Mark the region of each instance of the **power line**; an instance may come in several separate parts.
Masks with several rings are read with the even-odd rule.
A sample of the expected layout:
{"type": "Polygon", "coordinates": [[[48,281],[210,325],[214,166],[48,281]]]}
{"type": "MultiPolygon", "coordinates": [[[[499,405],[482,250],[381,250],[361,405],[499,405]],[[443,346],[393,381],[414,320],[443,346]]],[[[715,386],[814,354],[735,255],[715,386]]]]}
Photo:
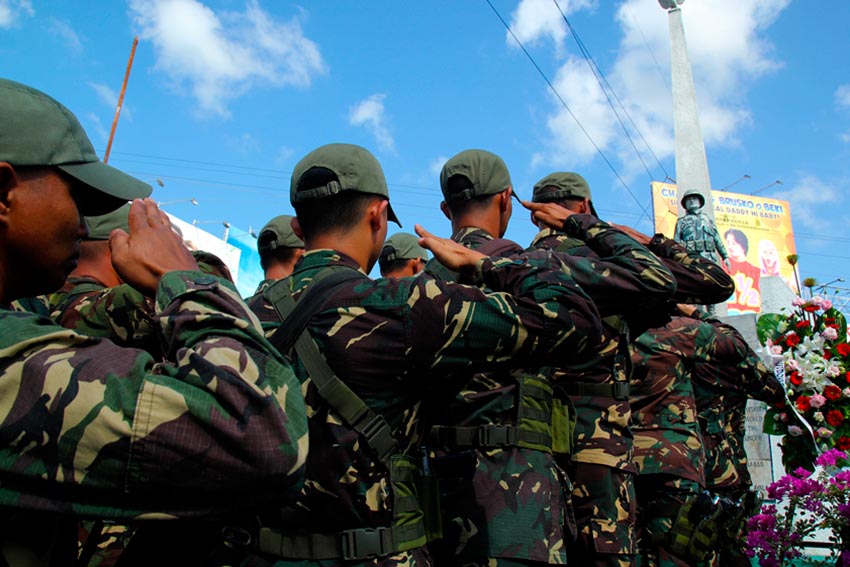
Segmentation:
{"type": "Polygon", "coordinates": [[[645,47],[650,54],[655,64],[655,66],[664,83],[670,92],[672,92],[672,87],[669,79],[669,75],[665,74],[655,56],[654,52],[650,47],[641,27],[628,2],[623,5],[628,10],[631,17],[634,22],[636,27],[640,34],[645,47]]]}
{"type": "Polygon", "coordinates": [[[576,116],[569,107],[563,98],[531,55],[513,32],[508,24],[493,5],[490,0],[485,0],[517,44],[544,80],[559,101],[576,123],[622,185],[641,209],[644,215],[651,223],[651,219],[647,211],[646,206],[638,200],[632,191],[619,174],[611,162],[605,155],[576,116]]]}

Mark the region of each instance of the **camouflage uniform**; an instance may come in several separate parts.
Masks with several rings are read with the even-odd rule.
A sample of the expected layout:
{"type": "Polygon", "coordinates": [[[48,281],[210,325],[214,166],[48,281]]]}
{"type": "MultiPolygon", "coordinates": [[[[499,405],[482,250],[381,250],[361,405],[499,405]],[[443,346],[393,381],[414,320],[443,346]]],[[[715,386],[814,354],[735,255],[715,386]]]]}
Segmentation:
{"type": "MultiPolygon", "coordinates": [[[[350,388],[387,421],[402,453],[415,454],[424,442],[423,434],[434,412],[444,411],[445,401],[455,395],[475,367],[484,370],[552,360],[558,352],[572,352],[578,357],[588,354],[588,345],[598,340],[600,330],[597,310],[573,281],[565,274],[506,259],[487,259],[480,264],[474,281],[499,292],[485,292],[475,287],[440,282],[428,277],[370,280],[361,271],[362,279],[340,285],[307,326],[331,368],[350,388]]],[[[309,410],[312,450],[308,459],[307,480],[296,506],[277,512],[277,526],[287,533],[338,533],[348,529],[389,527],[400,510],[393,508],[394,493],[385,467],[363,448],[361,439],[331,411],[298,359],[295,369],[302,379],[309,410]]],[[[359,265],[347,255],[329,250],[308,251],[296,266],[293,275],[275,285],[291,285],[296,298],[318,273],[330,266],[356,271],[359,265]]],[[[370,561],[343,564],[431,565],[423,538],[416,548],[370,561]]],[[[269,554],[254,554],[243,565],[343,565],[342,560],[304,561],[285,559],[269,554]]],[[[267,304],[252,304],[261,320],[277,321],[276,312],[267,304]]]]}
{"type": "MultiPolygon", "coordinates": [[[[119,347],[110,341],[84,336],[31,314],[0,309],[3,381],[5,407],[0,432],[5,439],[2,451],[3,481],[0,487],[0,504],[5,505],[3,539],[61,530],[68,535],[65,550],[53,550],[61,557],[76,556],[76,533],[67,520],[56,521],[56,514],[73,514],[125,521],[144,518],[184,518],[234,510],[259,500],[285,501],[294,497],[302,482],[308,441],[305,408],[292,370],[264,338],[257,323],[230,283],[197,272],[170,272],[161,279],[152,323],[171,363],[157,363],[146,351],[119,347]]],[[[40,545],[49,545],[50,538],[40,538],[40,545]]]]}
{"type": "MultiPolygon", "coordinates": [[[[435,460],[433,464],[442,488],[443,539],[432,544],[432,551],[438,564],[487,565],[495,561],[501,565],[507,560],[559,564],[566,563],[566,551],[575,534],[567,526],[572,523],[572,513],[568,508],[569,484],[564,473],[553,458],[551,433],[552,394],[548,368],[539,373],[523,371],[512,373],[508,370],[474,374],[458,395],[436,418],[432,438],[435,460]],[[518,425],[518,416],[528,414],[521,406],[523,395],[539,398],[531,401],[543,415],[537,416],[549,441],[536,448],[518,439],[527,424],[518,425]],[[452,434],[458,427],[490,433],[500,429],[517,431],[517,440],[510,442],[506,439],[476,440],[471,444],[459,444],[452,434]]],[[[517,243],[495,238],[481,228],[463,228],[451,237],[455,241],[488,254],[524,258],[523,250],[517,243]]],[[[458,275],[446,269],[434,259],[426,265],[426,273],[441,280],[454,281],[458,275]]],[[[551,266],[557,270],[561,265],[555,260],[551,266]]]]}
{"type": "MultiPolygon", "coordinates": [[[[573,484],[572,497],[578,530],[578,541],[569,551],[570,562],[583,565],[626,566],[633,564],[635,549],[635,506],[633,482],[633,449],[629,423],[631,412],[628,397],[628,329],[625,318],[608,319],[607,332],[594,360],[584,365],[567,365],[554,370],[555,384],[567,392],[577,414],[575,445],[572,457],[564,462],[573,484]]],[[[544,229],[533,239],[532,248],[561,251],[574,278],[591,295],[603,315],[627,314],[642,302],[657,305],[667,300],[676,288],[671,274],[652,253],[629,237],[590,214],[573,214],[568,218],[563,231],[544,229]]]]}
{"type": "MultiPolygon", "coordinates": [[[[755,399],[777,405],[785,404],[784,388],[734,327],[697,312],[693,316],[712,325],[716,332],[715,357],[709,363],[701,362],[696,363],[693,379],[700,426],[706,450],[705,474],[707,490],[736,504],[745,504],[747,495],[752,486],[744,445],[746,404],[748,399],[755,399]]],[[[749,564],[749,560],[744,557],[741,538],[738,529],[729,529],[738,538],[721,539],[721,555],[713,559],[716,565],[724,567],[749,564]]]]}
{"type": "Polygon", "coordinates": [[[698,419],[692,379],[695,364],[708,362],[715,356],[716,340],[712,325],[690,318],[673,317],[666,326],[647,330],[634,341],[632,358],[633,372],[630,387],[635,456],[637,469],[636,490],[638,505],[638,533],[642,566],[687,566],[695,564],[690,558],[678,556],[671,551],[669,538],[677,512],[689,500],[697,497],[705,483],[703,464],[705,457],[698,419]]]}

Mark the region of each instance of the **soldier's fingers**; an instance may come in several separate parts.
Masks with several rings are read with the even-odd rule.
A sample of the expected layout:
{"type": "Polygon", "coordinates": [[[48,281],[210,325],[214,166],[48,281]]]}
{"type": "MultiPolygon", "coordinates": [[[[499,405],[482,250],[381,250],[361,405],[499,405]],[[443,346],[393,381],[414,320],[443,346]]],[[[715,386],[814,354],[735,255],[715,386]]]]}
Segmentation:
{"type": "Polygon", "coordinates": [[[545,204],[543,203],[535,203],[531,201],[520,201],[523,207],[531,211],[537,211],[542,210],[545,204]]]}
{"type": "Polygon", "coordinates": [[[147,216],[148,225],[152,227],[160,227],[166,224],[161,217],[161,212],[153,199],[145,198],[144,200],[144,204],[147,216]]]}
{"type": "Polygon", "coordinates": [[[131,233],[148,226],[147,216],[144,202],[140,199],[136,199],[132,201],[130,210],[128,216],[128,226],[131,233]]]}
{"type": "Polygon", "coordinates": [[[116,228],[110,233],[109,244],[110,251],[113,257],[120,256],[121,252],[129,248],[129,234],[122,229],[116,228]]]}

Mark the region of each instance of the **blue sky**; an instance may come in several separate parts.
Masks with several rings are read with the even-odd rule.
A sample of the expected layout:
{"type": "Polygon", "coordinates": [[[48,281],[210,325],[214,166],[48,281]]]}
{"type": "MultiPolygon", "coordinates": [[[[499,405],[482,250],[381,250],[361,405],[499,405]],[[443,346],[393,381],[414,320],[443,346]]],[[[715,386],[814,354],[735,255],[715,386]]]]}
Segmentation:
{"type": "MultiPolygon", "coordinates": [[[[384,166],[394,207],[408,232],[417,223],[446,236],[450,226],[439,211],[439,169],[447,157],[467,148],[483,148],[499,154],[508,165],[516,191],[527,198],[534,183],[553,170],[576,170],[588,179],[601,217],[652,233],[649,181],[675,177],[667,17],[656,0],[592,1],[508,0],[323,2],[297,4],[278,0],[101,0],[90,2],[0,0],[0,75],[32,85],[53,95],[76,113],[103,157],[134,36],[140,38],[108,163],[151,183],[168,212],[217,234],[223,221],[231,223],[229,238],[246,238],[276,214],[291,213],[287,190],[291,169],[304,154],[327,142],[350,142],[370,148],[384,166]],[[615,115],[579,47],[580,41],[627,114],[615,115]]],[[[801,0],[687,0],[682,9],[713,187],[790,201],[802,275],[850,288],[850,61],[850,2],[813,5],[801,0]]],[[[516,210],[506,236],[527,245],[535,231],[524,212],[516,210]]]]}

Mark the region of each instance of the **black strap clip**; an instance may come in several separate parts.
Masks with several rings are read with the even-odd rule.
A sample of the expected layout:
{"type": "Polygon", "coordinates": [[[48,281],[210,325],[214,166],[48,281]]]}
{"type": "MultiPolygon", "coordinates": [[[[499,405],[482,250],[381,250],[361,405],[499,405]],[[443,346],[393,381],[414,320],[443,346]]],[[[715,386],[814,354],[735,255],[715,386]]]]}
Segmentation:
{"type": "Polygon", "coordinates": [[[341,543],[343,559],[347,561],[368,559],[384,555],[391,551],[385,548],[383,538],[386,528],[361,528],[343,531],[341,535],[341,543]]]}

